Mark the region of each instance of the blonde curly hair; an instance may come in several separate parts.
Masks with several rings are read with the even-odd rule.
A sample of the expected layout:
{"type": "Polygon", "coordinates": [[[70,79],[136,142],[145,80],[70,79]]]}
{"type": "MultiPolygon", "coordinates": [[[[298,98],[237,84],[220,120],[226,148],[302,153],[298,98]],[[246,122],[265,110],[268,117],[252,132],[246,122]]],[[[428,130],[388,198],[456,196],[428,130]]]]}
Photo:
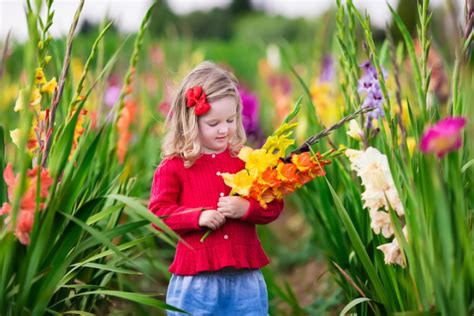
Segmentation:
{"type": "Polygon", "coordinates": [[[202,146],[199,139],[198,118],[195,114],[193,107],[189,108],[186,105],[186,99],[185,94],[188,89],[195,86],[201,86],[206,95],[209,103],[227,97],[232,97],[236,103],[236,133],[229,143],[229,148],[232,155],[235,156],[246,141],[246,136],[242,122],[242,102],[237,88],[238,82],[234,75],[226,70],[209,61],[204,61],[194,68],[190,73],[186,75],[176,93],[166,120],[167,131],[164,137],[162,145],[162,158],[181,157],[184,161],[185,168],[189,168],[202,153],[202,146]]]}

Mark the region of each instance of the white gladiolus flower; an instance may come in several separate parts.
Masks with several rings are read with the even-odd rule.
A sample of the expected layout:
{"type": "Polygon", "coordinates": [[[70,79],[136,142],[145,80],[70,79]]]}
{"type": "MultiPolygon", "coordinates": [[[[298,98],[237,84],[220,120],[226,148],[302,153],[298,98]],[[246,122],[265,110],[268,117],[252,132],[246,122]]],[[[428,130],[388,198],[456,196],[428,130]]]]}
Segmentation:
{"type": "Polygon", "coordinates": [[[358,141],[361,141],[364,134],[363,130],[360,128],[356,120],[351,120],[349,124],[349,130],[347,131],[347,135],[354,139],[358,141]]]}
{"type": "Polygon", "coordinates": [[[369,209],[369,212],[376,211],[380,208],[383,208],[385,205],[385,197],[383,193],[384,192],[374,190],[368,191],[370,190],[366,190],[366,191],[362,193],[362,198],[364,202],[364,207],[369,209]]]}
{"type": "Polygon", "coordinates": [[[270,44],[267,48],[267,52],[266,53],[268,62],[272,68],[273,69],[279,69],[281,64],[281,61],[280,50],[278,46],[274,44],[270,44]]]}
{"type": "MultiPolygon", "coordinates": [[[[399,216],[403,216],[404,214],[404,209],[402,204],[398,195],[398,193],[395,187],[391,187],[390,189],[385,192],[386,195],[391,207],[394,209],[399,216]]],[[[387,205],[387,209],[388,211],[388,207],[387,205]]]]}
{"type": "Polygon", "coordinates": [[[384,254],[384,262],[387,264],[397,264],[404,268],[406,267],[406,262],[404,257],[399,246],[397,239],[395,239],[390,243],[383,244],[377,247],[377,249],[381,250],[384,254]]]}
{"type": "Polygon", "coordinates": [[[399,198],[389,167],[387,157],[373,147],[369,147],[366,151],[360,151],[347,148],[346,153],[351,163],[351,167],[361,179],[362,183],[365,187],[365,191],[362,196],[365,202],[365,206],[369,208],[369,211],[375,211],[382,207],[387,211],[389,210],[389,203],[398,215],[403,215],[404,211],[403,206],[399,198]]]}
{"type": "Polygon", "coordinates": [[[391,237],[394,233],[394,231],[391,223],[390,216],[388,213],[381,211],[375,211],[370,213],[371,221],[371,227],[376,234],[378,234],[382,233],[382,235],[386,238],[387,238],[391,237]]]}
{"type": "MultiPolygon", "coordinates": [[[[364,207],[368,209],[371,220],[371,228],[375,234],[382,234],[386,239],[394,235],[394,228],[391,221],[389,212],[390,208],[394,209],[399,216],[404,216],[404,209],[396,188],[393,179],[389,166],[387,157],[374,148],[370,147],[364,151],[347,149],[346,154],[350,161],[352,170],[360,177],[365,190],[362,194],[362,199],[364,202],[364,207]]],[[[386,264],[397,264],[405,268],[406,263],[397,240],[394,238],[391,243],[382,244],[376,248],[384,252],[384,260],[386,264]]],[[[406,227],[403,230],[404,235],[407,236],[406,227]]]]}

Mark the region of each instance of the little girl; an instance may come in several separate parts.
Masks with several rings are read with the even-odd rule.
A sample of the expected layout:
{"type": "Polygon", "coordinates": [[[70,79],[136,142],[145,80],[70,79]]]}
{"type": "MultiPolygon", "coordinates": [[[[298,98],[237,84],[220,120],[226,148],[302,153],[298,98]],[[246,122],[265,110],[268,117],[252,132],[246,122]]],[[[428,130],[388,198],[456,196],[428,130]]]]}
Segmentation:
{"type": "MultiPolygon", "coordinates": [[[[169,269],[172,274],[167,293],[166,302],[193,315],[268,315],[268,298],[266,284],[259,269],[269,263],[258,238],[255,225],[271,223],[279,216],[283,208],[283,201],[274,201],[264,210],[257,200],[228,195],[230,191],[219,174],[226,172],[235,173],[244,168],[244,163],[236,156],[246,140],[242,122],[242,104],[237,88],[237,81],[232,74],[210,62],[203,62],[185,77],[172,104],[167,120],[168,130],[162,145],[163,158],[154,175],[149,206],[150,211],[163,218],[165,223],[182,238],[178,243],[174,260],[169,269]],[[208,229],[214,230],[203,242],[199,240],[208,229]]],[[[167,315],[185,315],[169,311],[167,315]]]]}

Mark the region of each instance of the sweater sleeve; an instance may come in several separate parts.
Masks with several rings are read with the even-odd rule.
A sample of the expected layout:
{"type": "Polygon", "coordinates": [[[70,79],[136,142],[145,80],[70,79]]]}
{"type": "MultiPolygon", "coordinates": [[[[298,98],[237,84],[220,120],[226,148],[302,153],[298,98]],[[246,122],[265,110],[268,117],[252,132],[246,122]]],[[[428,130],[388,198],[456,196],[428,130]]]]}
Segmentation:
{"type": "Polygon", "coordinates": [[[195,230],[200,230],[199,219],[202,209],[192,209],[178,204],[179,195],[181,191],[181,182],[179,178],[178,170],[175,162],[169,159],[165,159],[160,164],[155,172],[152,185],[150,199],[148,209],[154,214],[162,218],[164,223],[168,225],[172,230],[179,234],[183,234],[195,230]]]}
{"type": "Polygon", "coordinates": [[[277,219],[281,213],[283,209],[284,203],[283,199],[279,200],[275,200],[268,204],[265,210],[256,199],[249,198],[250,205],[245,215],[240,220],[250,222],[256,224],[267,224],[277,219]]]}

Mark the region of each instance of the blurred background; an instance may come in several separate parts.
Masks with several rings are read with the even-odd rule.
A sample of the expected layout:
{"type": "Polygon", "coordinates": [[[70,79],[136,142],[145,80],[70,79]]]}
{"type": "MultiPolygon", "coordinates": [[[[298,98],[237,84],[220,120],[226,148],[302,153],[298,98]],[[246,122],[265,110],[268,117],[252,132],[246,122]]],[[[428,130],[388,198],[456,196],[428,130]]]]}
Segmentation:
{"type": "MultiPolygon", "coordinates": [[[[133,175],[133,182],[126,194],[140,198],[144,205],[147,201],[154,170],[161,160],[159,141],[164,129],[163,123],[176,86],[181,78],[200,61],[211,60],[228,68],[238,76],[244,107],[244,121],[250,146],[258,147],[281,122],[299,96],[305,95],[305,88],[293,74],[292,69],[304,81],[314,103],[320,128],[333,124],[342,117],[343,89],[339,86],[342,76],[337,39],[336,1],[283,1],[247,0],[217,1],[157,0],[144,40],[132,85],[133,91],[128,103],[133,118],[126,126],[129,131],[125,153],[120,157],[127,175],[133,175]],[[330,84],[321,88],[324,81],[330,84]]],[[[303,314],[337,314],[348,301],[340,279],[332,279],[328,262],[328,249],[319,247],[324,239],[319,222],[302,209],[302,198],[296,194],[288,197],[285,211],[277,221],[259,229],[262,242],[273,263],[263,271],[269,285],[272,315],[303,314]]],[[[80,18],[72,52],[70,94],[80,77],[93,42],[106,22],[114,22],[105,37],[99,59],[92,62],[93,71],[85,78],[89,85],[107,61],[114,59],[114,63],[84,105],[90,116],[91,128],[108,114],[117,103],[133,49],[133,39],[152,1],[87,0],[80,18]]],[[[19,88],[26,81],[23,66],[25,47],[29,43],[24,1],[0,0],[0,41],[4,54],[0,101],[0,123],[7,131],[15,128],[17,117],[13,111],[19,88]]],[[[464,22],[464,0],[437,0],[430,3],[433,15],[430,27],[434,56],[429,58],[433,69],[430,104],[444,106],[449,96],[449,80],[464,22]]],[[[388,2],[402,19],[411,35],[416,38],[417,6],[422,1],[408,0],[391,1],[363,0],[353,2],[359,11],[370,16],[373,39],[378,49],[390,35],[395,46],[402,42],[402,36],[391,17],[388,2]]],[[[128,277],[128,286],[147,292],[164,293],[169,275],[166,270],[173,257],[173,247],[158,239],[149,243],[146,257],[137,261],[157,282],[138,277],[128,277]]],[[[53,38],[51,48],[57,58],[49,65],[50,77],[58,77],[67,33],[79,2],[66,0],[54,3],[55,13],[50,33],[53,38]]],[[[297,134],[298,141],[304,140],[314,128],[309,120],[302,119],[297,134]]],[[[125,308],[137,308],[116,300],[104,307],[104,313],[112,313],[125,308]]],[[[367,60],[367,48],[362,39],[357,45],[357,63],[367,60]]],[[[356,26],[350,30],[356,38],[363,39],[363,29],[356,26]]],[[[413,74],[408,69],[404,74],[406,91],[410,89],[409,77],[413,74]]],[[[400,52],[397,60],[402,68],[409,63],[400,52]]],[[[395,79],[390,75],[387,85],[395,91],[395,79]]],[[[7,141],[7,153],[14,145],[7,141]]],[[[332,202],[317,205],[332,207],[332,202]]],[[[338,136],[346,136],[342,130],[338,136]]]]}

